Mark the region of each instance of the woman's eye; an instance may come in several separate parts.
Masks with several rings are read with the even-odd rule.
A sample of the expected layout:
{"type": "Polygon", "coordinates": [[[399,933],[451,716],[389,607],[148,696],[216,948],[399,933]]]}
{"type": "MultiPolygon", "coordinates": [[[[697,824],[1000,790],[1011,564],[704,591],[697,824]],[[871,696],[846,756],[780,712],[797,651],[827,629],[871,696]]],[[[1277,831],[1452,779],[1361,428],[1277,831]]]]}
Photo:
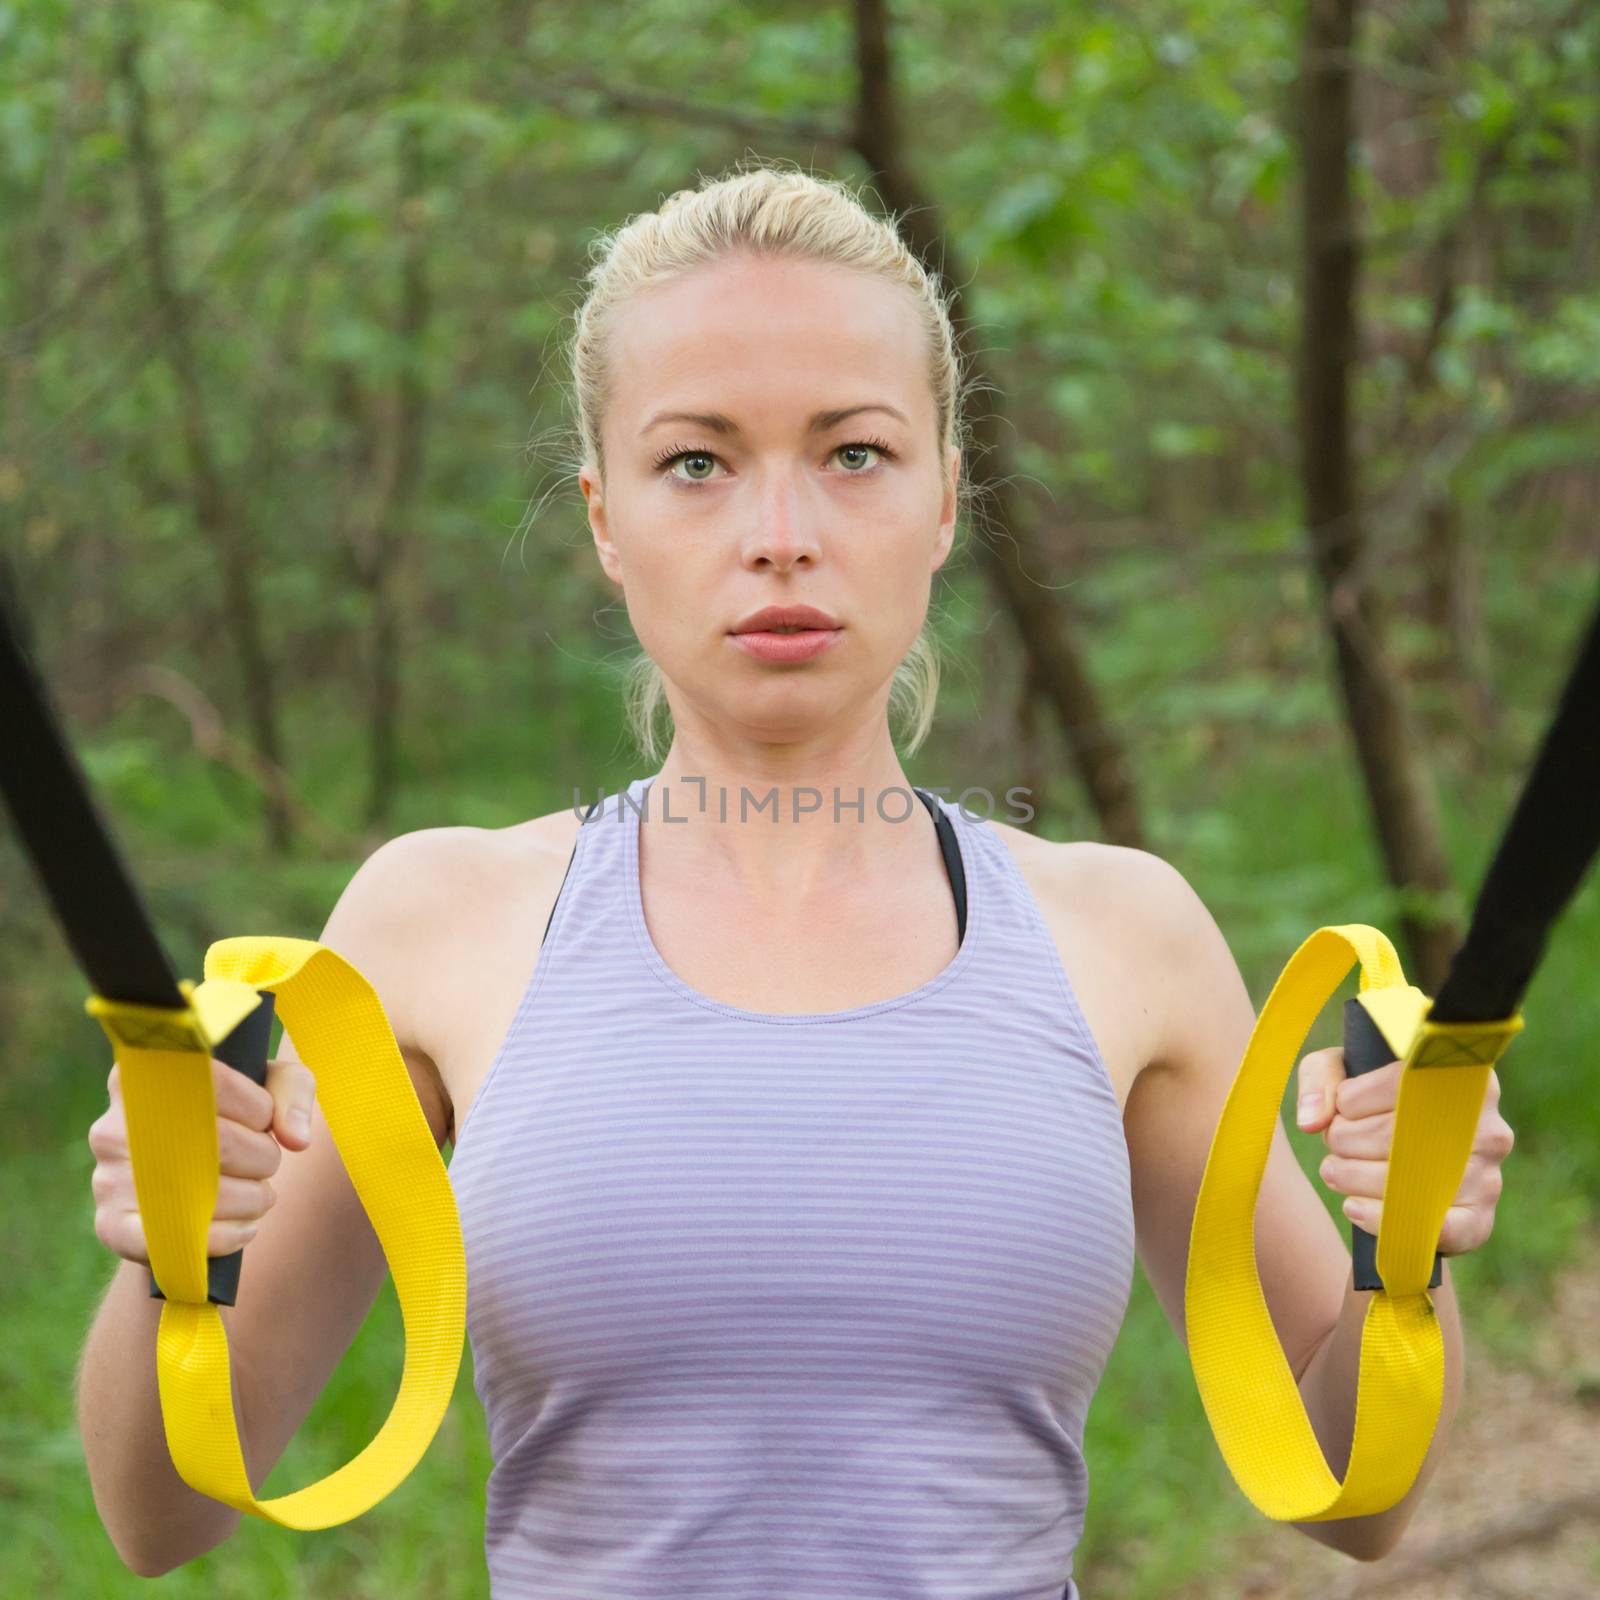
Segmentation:
{"type": "MultiPolygon", "coordinates": [[[[699,483],[709,481],[709,468],[716,463],[717,457],[710,452],[699,450],[679,449],[659,458],[656,464],[658,471],[667,471],[681,482],[699,483]],[[673,470],[681,461],[689,472],[688,477],[681,477],[673,470]],[[708,470],[701,472],[695,469],[702,466],[708,470]]],[[[839,456],[850,455],[859,459],[863,453],[871,453],[893,460],[893,452],[885,445],[863,441],[858,441],[837,447],[834,454],[839,456]]],[[[869,466],[852,466],[845,471],[846,476],[865,476],[873,469],[869,466]]]]}
{"type": "MultiPolygon", "coordinates": [[[[702,452],[687,452],[677,457],[673,458],[673,462],[680,461],[687,463],[704,463],[711,464],[716,459],[708,453],[702,452]]],[[[690,481],[704,481],[702,478],[691,476],[690,481]]]]}

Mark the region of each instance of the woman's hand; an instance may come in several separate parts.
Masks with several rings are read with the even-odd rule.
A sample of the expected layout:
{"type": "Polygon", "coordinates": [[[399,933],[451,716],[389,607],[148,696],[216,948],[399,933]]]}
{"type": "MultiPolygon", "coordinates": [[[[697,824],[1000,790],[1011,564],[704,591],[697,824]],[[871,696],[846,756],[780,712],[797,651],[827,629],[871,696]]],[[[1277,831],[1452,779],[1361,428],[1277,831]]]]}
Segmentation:
{"type": "MultiPolygon", "coordinates": [[[[219,1167],[217,1202],[207,1237],[207,1256],[226,1256],[244,1247],[277,1197],[270,1182],[281,1162],[281,1149],[304,1150],[309,1144],[309,1118],[315,1098],[315,1079],[309,1068],[294,1058],[269,1059],[264,1087],[214,1056],[211,1060],[219,1167]]],[[[148,1246],[132,1168],[119,1064],[114,1061],[108,1077],[108,1107],[89,1128],[88,1143],[97,1160],[90,1183],[95,1202],[95,1234],[107,1248],[128,1261],[149,1265],[148,1246]]]]}
{"type": "MultiPolygon", "coordinates": [[[[1349,1220],[1374,1236],[1378,1234],[1402,1067],[1400,1060],[1353,1078],[1346,1075],[1342,1045],[1308,1053],[1300,1062],[1298,1125],[1303,1132],[1321,1131],[1328,1153],[1319,1171],[1326,1186],[1346,1196],[1342,1210],[1349,1220]]],[[[1502,1187],[1501,1164],[1514,1146],[1513,1131],[1499,1113],[1500,1085],[1492,1067],[1472,1148],[1460,1188],[1444,1218],[1437,1249],[1442,1256],[1456,1256],[1480,1247],[1490,1236],[1502,1187]]]]}

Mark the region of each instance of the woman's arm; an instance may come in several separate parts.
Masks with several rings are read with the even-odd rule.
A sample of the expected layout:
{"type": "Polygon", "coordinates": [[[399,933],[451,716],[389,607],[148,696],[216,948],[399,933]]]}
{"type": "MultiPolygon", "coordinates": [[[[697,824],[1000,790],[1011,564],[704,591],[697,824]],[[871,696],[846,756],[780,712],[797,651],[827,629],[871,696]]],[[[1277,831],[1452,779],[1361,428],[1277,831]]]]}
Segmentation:
{"type": "MultiPolygon", "coordinates": [[[[1157,1007],[1155,1047],[1129,1098],[1124,1124],[1131,1156],[1138,1254],[1149,1281],[1186,1350],[1185,1284],[1192,1217],[1212,1139],[1256,1021],[1256,1015],[1235,960],[1209,911],[1177,869],[1146,851],[1120,850],[1129,941],[1157,1007]]],[[[1281,1120],[1275,1128],[1254,1218],[1257,1269],[1268,1310],[1331,1471],[1343,1477],[1353,1434],[1362,1318],[1370,1296],[1354,1290],[1348,1244],[1299,1164],[1281,1120]]],[[[1447,1438],[1462,1383],[1462,1345],[1449,1276],[1435,1293],[1446,1342],[1445,1400],[1426,1463],[1406,1498],[1383,1514],[1289,1525],[1356,1560],[1377,1560],[1397,1544],[1447,1438]]]]}
{"type": "MultiPolygon", "coordinates": [[[[221,1311],[228,1342],[235,1413],[248,1480],[257,1494],[367,1317],[388,1272],[387,1262],[317,1105],[306,1147],[288,1153],[271,1182],[277,1198],[245,1251],[237,1304],[221,1311]]],[[[156,1377],[155,1341],[163,1303],[150,1297],[148,1267],[124,1260],[109,1287],[79,1359],[76,1408],[96,1507],[120,1557],[139,1576],[157,1577],[223,1544],[237,1528],[244,1514],[194,1490],[178,1474],[169,1454],[156,1377]]],[[[456,830],[434,829],[402,836],[377,849],[354,874],[320,938],[355,965],[379,993],[436,1143],[443,1143],[451,1111],[433,1064],[415,1042],[412,1004],[462,847],[456,830]]],[[[286,1032],[275,1059],[299,1059],[286,1032]]]]}
{"type": "MultiPolygon", "coordinates": [[[[156,1372],[156,1335],[164,1302],[151,1297],[149,1267],[123,1258],[113,1274],[79,1358],[76,1379],[76,1414],[95,1507],[120,1559],[138,1577],[157,1577],[227,1541],[244,1515],[231,1506],[199,1493],[179,1476],[168,1451],[156,1372]]],[[[236,1416],[243,1408],[236,1367],[231,1373],[236,1416]]],[[[222,1309],[225,1328],[232,1308],[222,1309]]]]}

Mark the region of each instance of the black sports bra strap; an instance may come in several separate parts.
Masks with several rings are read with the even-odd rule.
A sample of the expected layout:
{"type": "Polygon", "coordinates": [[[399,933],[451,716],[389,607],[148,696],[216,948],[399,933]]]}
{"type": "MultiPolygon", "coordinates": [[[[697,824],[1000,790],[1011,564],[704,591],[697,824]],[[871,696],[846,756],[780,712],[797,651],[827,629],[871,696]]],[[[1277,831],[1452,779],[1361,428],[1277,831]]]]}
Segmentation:
{"type": "Polygon", "coordinates": [[[964,941],[967,917],[966,884],[961,852],[948,816],[928,793],[918,788],[915,792],[921,797],[934,819],[945,864],[955,900],[958,924],[958,943],[964,941]]]}
{"type": "MultiPolygon", "coordinates": [[[[571,870],[572,862],[575,856],[577,847],[575,842],[572,853],[569,858],[558,892],[548,917],[545,929],[541,937],[541,946],[548,934],[555,910],[571,870]]],[[[595,800],[584,815],[580,826],[587,823],[601,804],[601,800],[595,800]]]]}

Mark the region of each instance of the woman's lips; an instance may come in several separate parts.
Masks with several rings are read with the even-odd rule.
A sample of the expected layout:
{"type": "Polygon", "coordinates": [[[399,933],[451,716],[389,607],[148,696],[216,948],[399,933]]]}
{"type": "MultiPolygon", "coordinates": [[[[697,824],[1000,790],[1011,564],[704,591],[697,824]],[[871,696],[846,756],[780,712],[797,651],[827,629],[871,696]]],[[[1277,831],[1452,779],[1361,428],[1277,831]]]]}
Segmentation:
{"type": "Polygon", "coordinates": [[[809,629],[793,632],[753,631],[729,634],[735,643],[754,657],[768,661],[784,663],[805,661],[813,658],[829,648],[843,632],[841,628],[827,629],[809,629]]]}

